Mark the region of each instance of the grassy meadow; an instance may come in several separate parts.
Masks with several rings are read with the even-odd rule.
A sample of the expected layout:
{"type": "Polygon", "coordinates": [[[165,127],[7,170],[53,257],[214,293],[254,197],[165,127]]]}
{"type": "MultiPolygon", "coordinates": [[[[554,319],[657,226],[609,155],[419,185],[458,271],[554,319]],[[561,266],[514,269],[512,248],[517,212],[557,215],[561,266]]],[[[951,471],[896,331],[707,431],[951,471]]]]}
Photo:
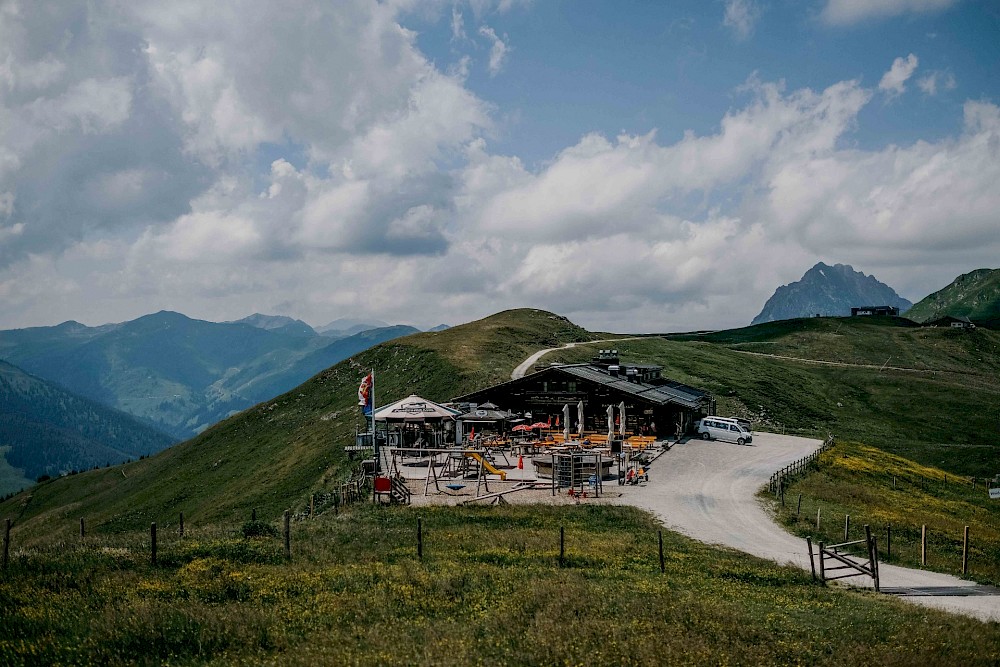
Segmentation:
{"type": "MultiPolygon", "coordinates": [[[[1000,473],[1000,440],[996,439],[1000,413],[1000,332],[979,329],[972,331],[915,328],[891,319],[816,318],[778,322],[708,335],[620,341],[617,346],[624,360],[662,364],[665,376],[711,391],[717,397],[719,413],[748,417],[759,429],[823,437],[832,432],[838,439],[856,441],[957,475],[985,477],[1000,473]]],[[[545,358],[578,362],[591,358],[594,346],[580,346],[545,358]]]]}
{"type": "Polygon", "coordinates": [[[969,579],[1000,586],[1000,513],[997,501],[989,499],[984,481],[980,479],[975,486],[968,480],[856,442],[840,442],[821,456],[815,471],[792,482],[785,492],[785,506],[781,507],[770,493],[761,494],[773,505],[777,520],[795,534],[830,544],[844,542],[845,515],[851,515],[849,539],[863,539],[863,524],[869,524],[878,541],[881,559],[885,562],[920,568],[921,526],[928,528],[927,568],[961,576],[964,526],[970,526],[969,579]],[[886,527],[891,527],[891,552],[886,551],[886,527]],[[821,517],[820,529],[815,528],[818,509],[821,517]],[[799,493],[803,498],[800,511],[796,513],[799,493]]]}
{"type": "MultiPolygon", "coordinates": [[[[0,664],[622,664],[997,664],[1000,660],[1000,627],[914,606],[872,593],[814,586],[808,574],[664,532],[666,574],[659,573],[654,519],[638,510],[606,506],[437,508],[383,508],[358,505],[336,516],[326,504],[316,518],[293,523],[293,561],[285,562],[280,536],[242,537],[252,507],[273,526],[287,507],[300,514],[312,495],[334,490],[355,466],[342,449],[363,425],[356,406],[357,384],[374,367],[379,405],[416,393],[439,401],[508,379],[512,368],[538,349],[599,338],[550,313],[523,308],[441,332],[414,335],[375,347],[154,457],[39,484],[0,505],[0,518],[14,519],[12,562],[0,576],[0,664]],[[159,563],[150,565],[148,527],[155,520],[160,528],[159,563]],[[566,567],[558,565],[558,526],[566,527],[566,567]],[[416,560],[416,518],[424,524],[424,560],[416,560]],[[188,534],[177,537],[178,513],[184,512],[188,534]],[[87,538],[78,538],[80,517],[87,520],[87,538]]],[[[666,376],[709,390],[718,398],[720,413],[750,417],[758,428],[817,436],[833,432],[841,442],[812,473],[788,488],[785,501],[804,495],[800,518],[776,507],[776,517],[795,533],[839,542],[846,512],[856,525],[893,526],[892,562],[914,563],[913,531],[923,522],[931,528],[931,568],[956,573],[956,543],[965,524],[972,527],[971,577],[984,581],[1000,581],[996,501],[988,503],[981,485],[972,493],[969,478],[996,474],[1000,445],[994,438],[1000,415],[1000,332],[917,329],[890,321],[819,318],[771,324],[702,336],[652,337],[618,342],[624,360],[663,364],[666,376]],[[821,532],[812,524],[817,506],[824,508],[821,532]]],[[[603,343],[553,353],[543,361],[587,361],[603,343]]]]}
{"type": "Polygon", "coordinates": [[[303,508],[312,493],[331,493],[356,467],[344,452],[344,445],[353,444],[355,430],[366,428],[356,404],[358,383],[370,368],[376,371],[376,400],[381,406],[413,393],[442,402],[467,391],[509,379],[512,368],[538,349],[593,336],[563,318],[543,311],[526,309],[503,312],[483,320],[440,332],[417,334],[379,345],[317,375],[299,387],[221,422],[197,437],[142,460],[41,483],[0,505],[0,519],[12,517],[28,540],[72,535],[81,517],[99,534],[145,530],[150,522],[184,514],[189,520],[202,523],[233,523],[255,508],[265,517],[278,517],[285,508],[303,508]]]}
{"type": "Polygon", "coordinates": [[[871,593],[820,587],[804,572],[664,532],[664,574],[659,571],[656,523],[647,515],[631,508],[580,505],[449,508],[385,508],[365,506],[292,524],[292,561],[285,561],[280,537],[241,538],[238,526],[228,530],[190,526],[184,538],[161,532],[158,564],[149,564],[148,541],[136,534],[116,534],[16,548],[10,569],[0,577],[0,664],[283,664],[437,665],[588,664],[799,664],[990,665],[1000,660],[1000,623],[984,624],[871,593]],[[422,519],[424,558],[416,559],[416,523],[422,519]],[[566,556],[563,568],[559,564],[559,527],[565,527],[566,556]]]}

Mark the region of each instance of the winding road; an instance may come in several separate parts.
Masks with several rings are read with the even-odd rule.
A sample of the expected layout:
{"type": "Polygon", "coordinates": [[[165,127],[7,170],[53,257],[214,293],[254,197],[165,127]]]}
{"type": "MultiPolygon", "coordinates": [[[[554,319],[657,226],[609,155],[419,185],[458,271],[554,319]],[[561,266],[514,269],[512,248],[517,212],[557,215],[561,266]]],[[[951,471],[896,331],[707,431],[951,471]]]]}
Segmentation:
{"type": "MultiPolygon", "coordinates": [[[[650,511],[668,527],[703,542],[722,545],[781,563],[788,563],[808,570],[810,566],[805,540],[791,535],[773,521],[755,495],[774,472],[816,450],[822,444],[819,440],[767,433],[755,433],[752,447],[713,441],[693,440],[677,444],[658,458],[651,470],[649,483],[643,486],[622,486],[621,502],[650,511]]],[[[1000,621],[1000,590],[944,574],[880,564],[880,585],[883,590],[893,590],[907,601],[973,617],[985,621],[1000,621]]],[[[520,378],[547,353],[559,348],[551,348],[535,353],[513,371],[512,379],[520,378]]],[[[866,576],[842,580],[850,585],[872,587],[872,582],[866,576]]],[[[561,348],[573,348],[578,343],[569,343],[561,348]]]]}
{"type": "MultiPolygon", "coordinates": [[[[818,440],[767,433],[755,433],[753,446],[742,446],[716,441],[692,440],[678,444],[658,458],[651,470],[650,483],[641,487],[624,486],[621,502],[653,512],[667,527],[704,542],[723,545],[778,562],[810,569],[806,541],[792,535],[773,522],[756,497],[757,491],[767,483],[772,473],[817,449],[822,443],[818,440]]],[[[1000,590],[944,574],[880,564],[880,588],[903,593],[906,600],[985,620],[1000,620],[1000,590]]],[[[864,576],[845,580],[849,585],[872,586],[871,580],[864,576]]]]}

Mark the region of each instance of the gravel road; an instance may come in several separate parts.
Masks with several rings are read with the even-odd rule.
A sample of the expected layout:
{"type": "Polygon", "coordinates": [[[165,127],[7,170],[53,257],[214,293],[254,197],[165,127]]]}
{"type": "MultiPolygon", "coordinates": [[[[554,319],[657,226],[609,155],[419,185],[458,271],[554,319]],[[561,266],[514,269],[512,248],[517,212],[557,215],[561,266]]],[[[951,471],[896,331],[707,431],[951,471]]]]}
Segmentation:
{"type": "MultiPolygon", "coordinates": [[[[791,535],[772,521],[755,496],[775,471],[818,448],[821,441],[767,433],[755,433],[753,446],[740,446],[723,442],[694,440],[676,445],[660,457],[651,468],[649,485],[637,487],[615,487],[624,491],[621,502],[651,511],[668,527],[704,542],[728,546],[760,557],[809,569],[809,561],[805,540],[791,535]]],[[[935,607],[985,620],[1000,621],[1000,591],[952,576],[882,564],[880,568],[880,584],[883,589],[910,589],[903,599],[914,603],[935,607]]],[[[846,580],[853,585],[872,585],[858,577],[846,580]]]]}

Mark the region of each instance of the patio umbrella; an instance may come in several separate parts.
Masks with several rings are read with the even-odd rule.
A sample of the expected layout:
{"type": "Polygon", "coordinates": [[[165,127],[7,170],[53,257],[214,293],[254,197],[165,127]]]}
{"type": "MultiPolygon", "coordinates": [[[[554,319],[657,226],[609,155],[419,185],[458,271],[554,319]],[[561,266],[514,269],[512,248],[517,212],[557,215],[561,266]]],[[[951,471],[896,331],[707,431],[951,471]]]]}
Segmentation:
{"type": "Polygon", "coordinates": [[[613,404],[607,407],[608,433],[608,437],[609,442],[613,438],[614,426],[614,408],[613,404]]]}
{"type": "Polygon", "coordinates": [[[532,429],[541,429],[549,427],[547,426],[549,425],[545,422],[536,422],[529,427],[532,429]]]}
{"type": "Polygon", "coordinates": [[[582,436],[584,429],[584,404],[582,400],[578,402],[578,417],[579,421],[578,426],[578,433],[582,436]]]}
{"type": "Polygon", "coordinates": [[[626,424],[625,406],[624,402],[619,403],[620,417],[620,421],[619,432],[620,436],[624,437],[626,424]]]}
{"type": "Polygon", "coordinates": [[[570,409],[568,404],[564,404],[563,410],[564,442],[569,442],[569,437],[570,424],[569,415],[570,409]]]}

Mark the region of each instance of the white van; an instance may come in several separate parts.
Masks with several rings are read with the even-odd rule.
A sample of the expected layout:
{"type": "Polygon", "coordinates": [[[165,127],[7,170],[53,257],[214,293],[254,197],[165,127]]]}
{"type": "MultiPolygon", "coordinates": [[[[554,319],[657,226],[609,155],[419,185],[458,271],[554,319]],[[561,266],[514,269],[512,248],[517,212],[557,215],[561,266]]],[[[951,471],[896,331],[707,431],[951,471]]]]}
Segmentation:
{"type": "Polygon", "coordinates": [[[696,431],[703,440],[715,439],[733,442],[740,445],[752,443],[752,434],[748,427],[743,425],[739,419],[711,416],[699,420],[696,425],[696,431]]]}

